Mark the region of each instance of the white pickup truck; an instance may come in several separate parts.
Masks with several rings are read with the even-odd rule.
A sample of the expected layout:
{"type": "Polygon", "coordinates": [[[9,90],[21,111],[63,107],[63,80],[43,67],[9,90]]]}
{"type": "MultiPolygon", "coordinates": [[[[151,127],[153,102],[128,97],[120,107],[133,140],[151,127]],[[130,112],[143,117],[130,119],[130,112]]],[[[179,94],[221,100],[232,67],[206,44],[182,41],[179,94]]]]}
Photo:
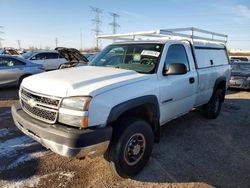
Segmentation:
{"type": "MultiPolygon", "coordinates": [[[[151,154],[154,142],[160,142],[160,127],[171,120],[190,112],[193,108],[203,106],[204,114],[209,118],[215,118],[219,115],[227,87],[230,74],[230,65],[225,45],[212,37],[211,41],[202,41],[194,40],[196,36],[192,34],[192,40],[187,40],[186,37],[170,39],[163,37],[164,31],[167,36],[171,31],[161,30],[150,34],[162,37],[158,40],[141,40],[115,43],[108,46],[91,62],[90,66],[72,68],[43,73],[25,78],[22,83],[19,92],[20,102],[12,107],[12,113],[15,124],[22,132],[33,138],[49,149],[63,156],[74,157],[94,156],[104,154],[113,171],[123,177],[129,177],[135,175],[145,166],[151,154]]],[[[127,38],[130,34],[125,35],[113,35],[113,38],[127,38]]],[[[144,35],[149,36],[149,32],[133,34],[140,36],[144,35]]]]}

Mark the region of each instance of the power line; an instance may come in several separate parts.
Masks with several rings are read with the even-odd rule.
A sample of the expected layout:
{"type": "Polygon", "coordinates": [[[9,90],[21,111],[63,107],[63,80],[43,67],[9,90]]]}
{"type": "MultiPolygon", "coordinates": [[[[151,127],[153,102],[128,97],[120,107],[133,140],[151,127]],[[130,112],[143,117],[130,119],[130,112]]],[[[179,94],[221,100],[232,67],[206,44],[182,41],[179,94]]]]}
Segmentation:
{"type": "MultiPolygon", "coordinates": [[[[92,19],[93,24],[94,22],[95,28],[91,30],[95,32],[95,35],[99,35],[101,32],[101,31],[100,27],[102,22],[100,18],[101,18],[101,14],[103,13],[103,10],[99,8],[93,7],[91,5],[90,10],[91,8],[91,13],[92,11],[95,15],[94,19],[92,19]]],[[[99,47],[98,43],[98,39],[96,39],[96,45],[97,49],[99,47]]]]}
{"type": "Polygon", "coordinates": [[[82,28],[80,28],[80,51],[82,51],[82,28]]]}
{"type": "Polygon", "coordinates": [[[58,38],[56,36],[55,41],[55,46],[58,47],[58,38]]]}
{"type": "Polygon", "coordinates": [[[20,50],[21,48],[21,41],[19,40],[17,40],[18,46],[20,50]]]}
{"type": "Polygon", "coordinates": [[[118,18],[121,16],[115,13],[111,12],[110,11],[110,15],[113,17],[113,21],[110,23],[108,24],[112,26],[113,30],[113,34],[116,34],[117,32],[117,28],[121,26],[117,23],[117,18],[118,18]]]}
{"type": "MultiPolygon", "coordinates": [[[[0,48],[2,48],[2,41],[5,39],[0,37],[0,48]]],[[[0,34],[4,34],[4,32],[0,30],[0,34]]],[[[0,29],[4,29],[4,27],[2,26],[0,26],[0,29]]]]}

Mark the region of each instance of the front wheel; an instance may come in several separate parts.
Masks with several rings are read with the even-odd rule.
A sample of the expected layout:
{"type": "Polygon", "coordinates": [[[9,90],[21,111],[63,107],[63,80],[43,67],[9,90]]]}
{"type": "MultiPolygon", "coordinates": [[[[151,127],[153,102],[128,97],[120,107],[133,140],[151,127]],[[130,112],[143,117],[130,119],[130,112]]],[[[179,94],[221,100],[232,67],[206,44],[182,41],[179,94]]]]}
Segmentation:
{"type": "Polygon", "coordinates": [[[134,118],[124,118],[118,122],[114,128],[113,137],[110,145],[105,157],[109,163],[111,170],[117,175],[124,177],[130,177],[135,175],[141,171],[146,164],[150,157],[152,150],[154,138],[153,132],[151,127],[146,121],[134,118]]]}
{"type": "Polygon", "coordinates": [[[205,116],[210,119],[216,119],[218,116],[221,110],[221,108],[223,100],[223,91],[220,89],[218,89],[214,94],[210,100],[206,105],[205,104],[203,108],[204,114],[205,116]]]}

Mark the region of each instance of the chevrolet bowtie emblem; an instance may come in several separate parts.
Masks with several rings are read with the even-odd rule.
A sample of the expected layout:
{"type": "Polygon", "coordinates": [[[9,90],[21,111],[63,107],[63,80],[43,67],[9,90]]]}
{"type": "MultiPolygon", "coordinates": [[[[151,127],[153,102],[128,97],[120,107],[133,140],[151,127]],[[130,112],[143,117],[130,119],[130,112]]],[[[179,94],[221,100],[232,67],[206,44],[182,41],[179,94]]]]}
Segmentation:
{"type": "Polygon", "coordinates": [[[36,105],[36,101],[32,98],[33,99],[29,99],[27,102],[31,107],[35,107],[36,105]]]}

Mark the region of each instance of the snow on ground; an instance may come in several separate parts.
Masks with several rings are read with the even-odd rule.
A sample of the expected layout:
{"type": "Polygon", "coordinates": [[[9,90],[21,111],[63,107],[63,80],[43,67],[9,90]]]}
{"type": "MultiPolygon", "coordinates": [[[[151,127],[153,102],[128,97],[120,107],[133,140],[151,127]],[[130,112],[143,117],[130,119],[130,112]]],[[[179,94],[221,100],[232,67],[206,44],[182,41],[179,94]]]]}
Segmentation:
{"type": "Polygon", "coordinates": [[[0,122],[2,120],[9,119],[11,116],[10,117],[11,111],[9,110],[1,112],[0,113],[0,122]]]}
{"type": "Polygon", "coordinates": [[[0,138],[5,136],[9,134],[11,134],[9,130],[6,128],[2,128],[4,129],[0,129],[0,138]]]}
{"type": "MultiPolygon", "coordinates": [[[[6,170],[12,169],[26,162],[33,160],[42,156],[46,154],[46,150],[43,151],[39,150],[41,151],[29,152],[25,150],[29,147],[39,145],[37,142],[30,138],[26,136],[19,136],[14,138],[8,139],[2,142],[0,142],[0,158],[4,158],[2,162],[0,162],[0,173],[6,170]],[[8,160],[4,160],[4,159],[6,159],[8,160]]],[[[3,129],[0,129],[0,134],[3,135],[7,135],[12,133],[7,130],[3,129]]]]}
{"type": "Polygon", "coordinates": [[[39,176],[33,176],[30,178],[23,180],[17,180],[7,181],[3,181],[1,182],[5,184],[4,185],[3,188],[8,188],[25,187],[33,187],[37,186],[40,180],[48,177],[51,174],[45,174],[47,175],[39,176]]]}
{"type": "Polygon", "coordinates": [[[16,155],[17,151],[29,146],[36,144],[36,142],[32,139],[26,136],[21,136],[13,138],[0,143],[0,157],[5,157],[3,156],[10,157],[16,155]]]}
{"type": "Polygon", "coordinates": [[[9,165],[7,166],[6,170],[12,169],[26,162],[33,160],[42,156],[46,154],[46,151],[41,151],[43,152],[38,152],[26,154],[22,155],[19,157],[9,165]]]}
{"type": "Polygon", "coordinates": [[[51,176],[57,176],[59,180],[62,179],[64,180],[64,185],[61,185],[57,187],[63,186],[67,183],[75,176],[75,172],[67,172],[63,171],[61,172],[56,172],[48,174],[47,174],[40,176],[33,176],[27,179],[23,180],[22,180],[4,181],[0,182],[4,184],[3,188],[7,188],[24,187],[34,187],[38,185],[40,181],[44,179],[48,180],[51,176]]]}

